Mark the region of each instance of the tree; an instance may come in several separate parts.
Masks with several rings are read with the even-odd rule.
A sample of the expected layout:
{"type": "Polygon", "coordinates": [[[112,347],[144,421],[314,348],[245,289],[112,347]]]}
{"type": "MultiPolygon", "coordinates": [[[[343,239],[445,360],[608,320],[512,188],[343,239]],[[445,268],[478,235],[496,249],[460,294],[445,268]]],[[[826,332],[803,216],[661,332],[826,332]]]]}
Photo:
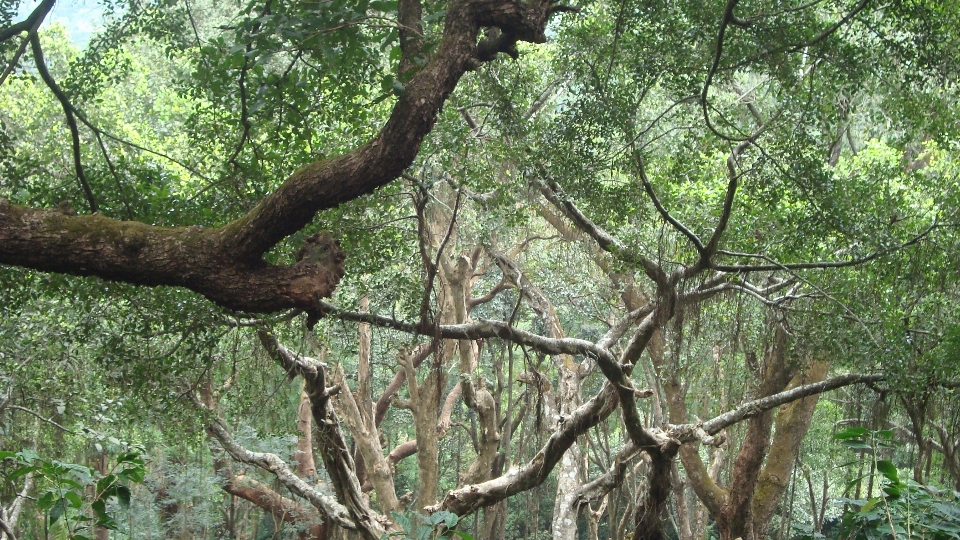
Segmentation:
{"type": "MultiPolygon", "coordinates": [[[[238,332],[255,325],[257,339],[289,376],[301,376],[318,435],[313,439],[336,497],[309,484],[305,457],[298,474],[275,452],[255,452],[238,443],[218,398],[234,384],[235,373],[182,368],[163,381],[192,398],[208,434],[235,461],[268,470],[292,494],[289,498],[217,462],[229,493],[247,498],[277,517],[313,526],[318,518],[371,539],[399,527],[391,513],[404,509],[397,466],[404,457],[417,456],[414,509],[464,516],[486,509],[484,537],[505,526],[505,513],[490,507],[544,483],[559,466],[553,530],[574,535],[578,516],[623,481],[625,463],[644,453],[647,483],[632,503],[634,538],[663,538],[664,512],[679,478],[675,456],[726,537],[762,537],[775,509],[756,504],[773,467],[788,476],[820,391],[883,380],[880,374],[828,376],[815,355],[790,364],[787,312],[800,306],[863,323],[834,289],[857,288],[857,272],[927,242],[953,222],[958,192],[932,157],[949,162],[957,124],[948,110],[930,122],[918,121],[917,104],[941,107],[950,96],[930,88],[956,78],[953,56],[930,57],[927,44],[951,39],[954,8],[921,3],[808,5],[671,2],[587,3],[552,27],[551,16],[574,9],[557,3],[466,0],[442,4],[401,2],[250,4],[226,15],[211,6],[129,4],[79,59],[51,55],[38,30],[54,3],[48,0],[0,34],[23,86],[51,91],[68,127],[71,194],[24,156],[36,132],[12,112],[4,164],[10,191],[0,203],[0,263],[36,270],[97,277],[137,285],[186,287],[230,311],[216,313],[192,300],[200,320],[238,332]],[[769,350],[758,356],[739,336],[718,332],[710,337],[754,370],[740,406],[725,403],[702,423],[688,418],[684,335],[698,311],[721,320],[726,303],[758,300],[769,350]],[[170,101],[190,111],[151,122],[158,131],[171,119],[190,136],[165,152],[116,134],[97,99],[133,71],[122,53],[144,45],[137,37],[160,44],[180,81],[170,101]],[[325,366],[318,357],[328,346],[292,347],[287,340],[317,339],[283,326],[302,312],[324,340],[340,336],[329,320],[357,322],[356,387],[342,365],[325,366]],[[719,497],[694,445],[749,419],[730,490],[719,497]],[[461,399],[474,448],[459,478],[442,488],[441,447],[461,399]],[[589,437],[619,407],[622,448],[590,482],[589,437]],[[411,411],[414,438],[389,449],[382,413],[390,406],[411,411]],[[371,327],[391,329],[381,340],[400,368],[374,381],[371,327]],[[517,413],[552,392],[562,397],[541,410],[552,433],[539,444],[520,442],[546,433],[517,413]],[[563,268],[551,252],[564,244],[575,246],[577,268],[563,268]],[[600,299],[590,313],[574,302],[556,306],[571,291],[600,299]],[[519,373],[512,358],[532,353],[553,358],[519,373]],[[772,448],[773,408],[797,401],[782,411],[772,448]],[[392,237],[384,221],[415,222],[392,237]],[[862,66],[870,55],[881,56],[876,74],[862,66]],[[527,385],[526,397],[512,395],[514,377],[527,385]],[[500,52],[524,59],[515,66],[498,61],[500,52]],[[338,306],[324,302],[343,280],[338,306]],[[224,125],[236,131],[229,137],[213,136],[224,125]],[[638,389],[636,366],[651,390],[638,389]],[[315,126],[341,126],[333,136],[315,126]],[[898,137],[872,140],[889,130],[898,137]]],[[[866,352],[883,348],[846,327],[823,342],[849,340],[866,352]]],[[[217,348],[221,334],[183,354],[194,361],[217,348]]],[[[327,527],[304,534],[339,534],[327,527]]],[[[785,482],[769,489],[780,498],[785,482]]]]}

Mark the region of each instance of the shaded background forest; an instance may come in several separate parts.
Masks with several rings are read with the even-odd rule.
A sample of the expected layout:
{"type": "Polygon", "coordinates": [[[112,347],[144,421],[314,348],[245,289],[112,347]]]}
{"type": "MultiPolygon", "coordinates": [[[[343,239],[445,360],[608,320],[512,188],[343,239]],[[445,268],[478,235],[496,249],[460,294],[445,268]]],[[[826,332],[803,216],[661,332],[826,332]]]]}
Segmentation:
{"type": "MultiPolygon", "coordinates": [[[[311,238],[336,238],[347,259],[339,288],[315,313],[234,313],[184,288],[155,288],[0,265],[0,507],[17,538],[355,538],[334,515],[345,495],[317,449],[326,433],[311,415],[309,371],[323,361],[331,407],[341,422],[359,492],[386,532],[416,538],[418,525],[440,523],[477,539],[639,538],[646,518],[668,538],[960,538],[960,323],[958,56],[960,7],[930,0],[839,2],[582,1],[551,19],[545,44],[517,43],[517,60],[502,55],[462,78],[411,168],[382,189],[324,212],[266,254],[269,263],[288,264],[315,256],[300,247],[311,238]],[[662,447],[639,451],[619,409],[634,398],[639,421],[662,447]],[[773,408],[754,401],[796,388],[810,388],[773,408]],[[518,477],[504,495],[470,501],[467,491],[491,493],[518,477]],[[573,443],[554,451],[565,432],[573,443]],[[605,357],[622,366],[611,376],[605,357]]],[[[52,20],[36,29],[46,60],[39,66],[26,31],[0,42],[0,196],[17,205],[90,213],[166,227],[218,227],[247,212],[304,164],[332,159],[377,135],[414,74],[439,47],[448,3],[422,2],[423,49],[411,58],[401,54],[397,1],[149,2],[103,1],[103,27],[82,49],[52,20]],[[64,114],[66,98],[79,124],[75,145],[64,114]],[[62,97],[52,92],[43,72],[58,80],[62,97]]],[[[0,2],[0,20],[6,28],[27,15],[15,0],[0,2]]],[[[450,530],[426,527],[431,539],[450,530]]]]}

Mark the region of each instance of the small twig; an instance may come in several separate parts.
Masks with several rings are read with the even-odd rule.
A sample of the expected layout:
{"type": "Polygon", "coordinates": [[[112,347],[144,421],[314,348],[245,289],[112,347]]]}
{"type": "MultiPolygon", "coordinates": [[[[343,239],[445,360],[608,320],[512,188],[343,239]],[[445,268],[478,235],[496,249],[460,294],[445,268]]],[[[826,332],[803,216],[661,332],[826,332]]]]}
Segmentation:
{"type": "Polygon", "coordinates": [[[7,405],[7,409],[13,410],[17,410],[25,412],[30,414],[42,421],[50,424],[70,434],[77,435],[77,433],[63,426],[56,422],[51,419],[44,417],[38,413],[30,409],[21,406],[15,405],[7,405]]]}
{"type": "Polygon", "coordinates": [[[0,77],[0,86],[4,83],[6,79],[15,68],[26,49],[27,46],[30,41],[29,35],[23,39],[14,56],[0,77]]]}

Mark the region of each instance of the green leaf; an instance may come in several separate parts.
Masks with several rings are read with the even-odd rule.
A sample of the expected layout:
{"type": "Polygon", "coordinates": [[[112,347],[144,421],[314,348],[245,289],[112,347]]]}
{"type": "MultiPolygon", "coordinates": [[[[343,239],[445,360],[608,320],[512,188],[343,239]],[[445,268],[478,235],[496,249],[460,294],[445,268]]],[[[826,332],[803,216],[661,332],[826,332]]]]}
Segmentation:
{"type": "Polygon", "coordinates": [[[126,452],[117,457],[117,464],[126,463],[136,463],[142,465],[143,461],[139,459],[139,453],[135,452],[126,452]]]}
{"type": "Polygon", "coordinates": [[[119,485],[116,490],[116,494],[118,501],[120,505],[124,510],[129,509],[131,498],[131,494],[130,490],[127,486],[119,485]]]}
{"type": "Polygon", "coordinates": [[[889,480],[895,483],[899,483],[898,472],[896,466],[894,466],[892,462],[888,460],[879,460],[876,466],[877,470],[882,474],[889,480]]]}
{"type": "Polygon", "coordinates": [[[864,441],[858,440],[845,440],[841,443],[849,449],[854,450],[871,450],[872,446],[864,441]]]}
{"type": "Polygon", "coordinates": [[[36,505],[39,510],[44,511],[50,509],[53,505],[56,499],[55,493],[51,491],[47,491],[38,499],[36,505]]]}
{"type": "Polygon", "coordinates": [[[64,496],[70,503],[70,507],[77,509],[82,508],[82,499],[79,494],[73,491],[67,491],[64,496]]]}
{"type": "Polygon", "coordinates": [[[69,530],[67,526],[66,520],[61,520],[57,522],[51,522],[50,531],[50,535],[53,540],[69,540],[69,530]]]}
{"type": "Polygon", "coordinates": [[[862,437],[870,431],[863,427],[853,427],[840,432],[833,435],[834,440],[843,440],[862,437]]]}
{"type": "Polygon", "coordinates": [[[92,503],[91,508],[94,512],[99,522],[109,519],[106,510],[105,501],[102,499],[98,499],[92,503]]]}
{"type": "Polygon", "coordinates": [[[391,515],[395,521],[404,531],[408,532],[412,532],[411,521],[404,515],[396,512],[392,512],[391,515]]]}
{"type": "Polygon", "coordinates": [[[100,479],[97,483],[97,493],[102,495],[107,492],[109,488],[115,484],[118,480],[117,476],[111,474],[104,477],[100,479]]]}
{"type": "Polygon", "coordinates": [[[452,529],[459,521],[459,516],[451,512],[444,511],[440,514],[444,514],[444,522],[447,528],[452,529]]]}
{"type": "Polygon", "coordinates": [[[61,498],[51,507],[49,514],[50,523],[52,524],[57,522],[66,512],[67,505],[67,501],[65,498],[61,498]]]}
{"type": "Polygon", "coordinates": [[[40,470],[41,467],[37,466],[27,466],[16,469],[7,477],[10,481],[14,480],[31,472],[35,471],[40,470]]]}
{"type": "Polygon", "coordinates": [[[119,472],[118,476],[126,478],[131,482],[136,483],[142,483],[144,479],[145,475],[145,469],[140,462],[142,466],[134,468],[127,468],[119,472]]]}
{"type": "Polygon", "coordinates": [[[882,499],[878,497],[870,498],[867,503],[860,508],[859,512],[861,515],[869,512],[876,504],[882,500],[882,499]]]}
{"type": "Polygon", "coordinates": [[[473,536],[465,532],[459,531],[450,531],[451,533],[456,535],[460,537],[461,539],[462,540],[475,540],[473,536]]]}
{"type": "Polygon", "coordinates": [[[25,449],[18,453],[21,460],[27,463],[32,463],[32,462],[40,459],[38,454],[34,451],[30,449],[25,449]]]}

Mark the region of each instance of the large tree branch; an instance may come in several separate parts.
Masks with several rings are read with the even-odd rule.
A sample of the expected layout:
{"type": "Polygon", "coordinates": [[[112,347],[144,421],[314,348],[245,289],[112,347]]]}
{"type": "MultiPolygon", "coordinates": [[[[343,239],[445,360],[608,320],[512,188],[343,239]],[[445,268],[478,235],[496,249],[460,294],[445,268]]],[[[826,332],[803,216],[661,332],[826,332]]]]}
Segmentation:
{"type": "Polygon", "coordinates": [[[244,475],[234,475],[228,469],[223,471],[227,476],[227,481],[223,486],[224,491],[248,501],[269,513],[276,519],[295,524],[315,526],[320,523],[319,513],[313,508],[298,503],[288,497],[284,497],[274,490],[255,479],[244,475]]]}
{"type": "Polygon", "coordinates": [[[422,5],[420,0],[398,0],[398,11],[399,37],[401,53],[401,58],[398,70],[401,79],[410,72],[415,70],[426,60],[421,57],[423,49],[422,5]]]}
{"type": "Polygon", "coordinates": [[[516,494],[540,485],[547,477],[565,453],[578,437],[605,419],[615,410],[617,403],[615,392],[609,383],[605,383],[600,392],[578,408],[560,424],[534,458],[520,469],[513,469],[501,476],[478,484],[464,486],[449,492],[441,503],[427,510],[432,511],[447,510],[462,516],[496,503],[516,494]]]}
{"type": "Polygon", "coordinates": [[[274,454],[249,451],[234,440],[222,422],[218,418],[208,426],[208,431],[236,461],[257,466],[275,475],[280,482],[294,493],[306,499],[339,526],[353,530],[357,530],[357,524],[346,507],[335,500],[331,497],[320,492],[298,477],[282,459],[274,454]]]}
{"type": "Polygon", "coordinates": [[[577,505],[590,504],[601,500],[610,492],[621,484],[625,476],[629,463],[641,452],[632,442],[628,441],[615,457],[607,472],[584,484],[580,488],[577,495],[577,505]]]}
{"type": "Polygon", "coordinates": [[[708,435],[715,435],[724,429],[739,422],[758,415],[773,408],[813,395],[818,394],[854,384],[869,384],[884,380],[886,376],[878,374],[846,374],[815,383],[801,386],[748,402],[731,411],[722,414],[699,424],[686,424],[669,426],[667,430],[682,442],[692,442],[701,438],[697,434],[700,429],[708,435]]]}
{"type": "Polygon", "coordinates": [[[576,227],[594,239],[601,248],[623,261],[641,267],[650,279],[664,289],[667,285],[667,277],[662,267],[641,254],[629,249],[618,240],[592,221],[570,200],[562,197],[559,185],[555,184],[551,185],[539,181],[535,182],[546,199],[574,223],[576,227]]]}
{"type": "Polygon", "coordinates": [[[284,238],[308,225],[318,211],[335,207],[395,180],[417,157],[421,142],[434,126],[439,110],[463,74],[477,65],[479,27],[498,27],[514,42],[518,40],[540,43],[545,41],[544,27],[553,7],[551,0],[528,2],[518,0],[458,0],[447,8],[443,38],[433,58],[408,81],[386,124],[375,138],[345,155],[307,165],[291,175],[281,187],[240,218],[220,228],[167,228],[114,220],[97,215],[71,216],[54,210],[28,209],[0,199],[0,262],[45,271],[89,275],[143,285],[185,286],[228,308],[256,312],[270,312],[293,307],[308,309],[313,300],[329,295],[339,276],[329,272],[306,271],[302,266],[276,267],[263,262],[262,255],[284,238]]]}
{"type": "Polygon", "coordinates": [[[385,518],[375,513],[370,507],[362,493],[353,458],[337,417],[329,400],[333,392],[325,387],[324,365],[313,359],[294,354],[277,341],[272,335],[261,331],[257,335],[265,348],[286,370],[289,374],[302,376],[305,382],[304,388],[310,399],[312,413],[317,431],[316,441],[327,472],[341,502],[345,506],[357,529],[366,540],[378,540],[384,534],[387,523],[385,518]]]}

